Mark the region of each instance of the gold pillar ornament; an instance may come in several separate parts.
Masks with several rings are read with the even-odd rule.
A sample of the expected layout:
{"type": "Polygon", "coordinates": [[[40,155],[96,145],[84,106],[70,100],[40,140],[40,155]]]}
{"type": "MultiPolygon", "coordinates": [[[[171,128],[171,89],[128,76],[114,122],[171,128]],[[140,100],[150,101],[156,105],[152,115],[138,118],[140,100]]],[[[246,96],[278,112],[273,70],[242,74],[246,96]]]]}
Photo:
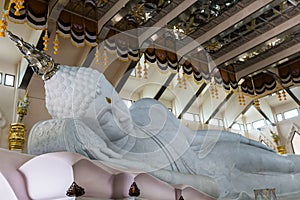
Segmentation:
{"type": "Polygon", "coordinates": [[[23,151],[24,147],[25,140],[26,130],[25,124],[21,123],[12,123],[10,124],[9,139],[8,137],[9,143],[9,150],[19,151],[23,151]]]}
{"type": "Polygon", "coordinates": [[[19,100],[17,110],[18,118],[18,122],[16,123],[11,123],[10,125],[9,136],[8,141],[9,139],[9,149],[12,150],[19,151],[23,151],[24,147],[25,140],[26,136],[26,126],[22,122],[24,116],[27,115],[27,111],[29,104],[28,97],[28,93],[26,90],[26,93],[23,98],[24,99],[19,100]]]}
{"type": "Polygon", "coordinates": [[[280,144],[280,139],[279,135],[278,135],[272,131],[270,129],[270,132],[272,136],[273,140],[276,145],[276,149],[279,154],[286,154],[286,151],[285,146],[281,145],[280,144]]]}

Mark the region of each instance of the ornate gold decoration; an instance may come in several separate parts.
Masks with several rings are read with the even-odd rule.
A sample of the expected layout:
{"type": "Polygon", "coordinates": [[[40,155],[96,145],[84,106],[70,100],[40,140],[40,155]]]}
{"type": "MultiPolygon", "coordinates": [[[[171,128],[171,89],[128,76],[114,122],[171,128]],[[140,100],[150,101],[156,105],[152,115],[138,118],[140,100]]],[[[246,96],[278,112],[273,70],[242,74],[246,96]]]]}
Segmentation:
{"type": "Polygon", "coordinates": [[[0,37],[5,37],[5,33],[7,28],[7,17],[8,13],[6,12],[5,11],[2,15],[2,17],[0,21],[0,37]]]}
{"type": "MultiPolygon", "coordinates": [[[[103,68],[107,68],[108,66],[108,59],[107,50],[105,46],[104,45],[103,54],[103,68]]],[[[99,51],[98,52],[99,54],[99,51]]]]}
{"type": "Polygon", "coordinates": [[[27,111],[29,104],[28,96],[28,92],[26,90],[26,93],[23,98],[22,100],[19,100],[17,109],[17,113],[19,116],[18,122],[21,123],[23,119],[24,116],[27,115],[27,111]]]}
{"type": "Polygon", "coordinates": [[[255,95],[255,99],[254,99],[253,103],[256,108],[259,108],[260,107],[260,103],[257,95],[255,95]]]}
{"type": "Polygon", "coordinates": [[[45,29],[45,32],[43,38],[43,42],[44,40],[43,44],[44,46],[43,50],[46,51],[48,50],[49,37],[48,36],[48,29],[45,29]]]}
{"type": "Polygon", "coordinates": [[[277,152],[280,154],[286,154],[286,151],[285,146],[277,146],[277,152]]]}
{"type": "Polygon", "coordinates": [[[134,197],[138,197],[140,195],[140,191],[138,187],[137,186],[137,185],[134,181],[130,187],[129,192],[129,196],[134,197]]]}
{"type": "Polygon", "coordinates": [[[181,88],[182,88],[182,80],[180,76],[179,71],[177,75],[178,87],[181,88]]]}
{"type": "Polygon", "coordinates": [[[277,91],[276,93],[279,101],[286,100],[287,100],[286,94],[285,90],[280,90],[282,91],[277,91]]]}
{"type": "Polygon", "coordinates": [[[24,8],[24,6],[23,5],[25,0],[11,0],[11,3],[15,3],[14,9],[15,9],[14,15],[19,16],[20,16],[20,10],[24,8]]]}
{"type": "MultiPolygon", "coordinates": [[[[148,60],[144,59],[144,70],[143,68],[144,74],[144,79],[148,79],[148,72],[147,65],[147,61],[148,60]]],[[[144,58],[145,58],[145,57],[144,56],[144,58]]]]}
{"type": "Polygon", "coordinates": [[[219,41],[211,41],[209,45],[206,47],[204,48],[209,52],[216,52],[222,48],[223,47],[223,43],[222,45],[219,41]]]}
{"type": "Polygon", "coordinates": [[[20,10],[24,8],[24,4],[23,6],[25,0],[11,0],[7,9],[8,10],[6,10],[2,13],[2,17],[0,21],[0,37],[5,37],[5,33],[7,28],[7,20],[9,12],[9,11],[11,8],[12,4],[15,4],[14,8],[15,10],[14,15],[16,16],[20,16],[20,10]]]}
{"type": "Polygon", "coordinates": [[[187,89],[187,83],[184,71],[182,74],[182,84],[184,89],[187,89]]]}
{"type": "Polygon", "coordinates": [[[77,182],[73,182],[69,188],[66,193],[67,196],[71,197],[73,196],[77,197],[81,196],[85,194],[84,188],[83,188],[80,186],[75,183],[77,182]]]}
{"type": "Polygon", "coordinates": [[[59,35],[57,31],[56,32],[55,39],[53,43],[54,54],[56,54],[54,55],[58,54],[58,50],[60,46],[59,47],[60,41],[59,43],[58,35],[59,35]]]}
{"type": "Polygon", "coordinates": [[[247,30],[250,31],[255,29],[256,27],[256,19],[254,19],[251,21],[251,25],[246,25],[247,30]]]}
{"type": "Polygon", "coordinates": [[[26,129],[25,124],[22,123],[23,118],[26,114],[27,116],[27,111],[29,104],[28,97],[28,93],[27,91],[22,100],[19,100],[18,106],[17,109],[17,113],[19,116],[18,121],[19,122],[10,124],[9,139],[8,137],[9,143],[9,148],[10,150],[23,151],[24,147],[25,140],[26,136],[26,129]]]}
{"type": "Polygon", "coordinates": [[[100,64],[100,59],[99,46],[98,45],[94,48],[96,48],[95,55],[94,54],[95,62],[96,64],[100,64]]]}
{"type": "Polygon", "coordinates": [[[12,123],[11,125],[10,123],[9,139],[8,137],[9,143],[9,150],[22,151],[23,151],[24,147],[25,140],[26,128],[24,124],[22,123],[12,123]]]}
{"type": "Polygon", "coordinates": [[[139,60],[137,67],[137,76],[138,78],[142,78],[142,68],[139,60]]]}
{"type": "Polygon", "coordinates": [[[286,94],[285,90],[282,90],[282,94],[283,100],[287,100],[286,94]]]}
{"type": "Polygon", "coordinates": [[[279,91],[276,93],[279,101],[283,100],[282,99],[280,91],[279,91]]]}
{"type": "Polygon", "coordinates": [[[281,145],[280,144],[280,139],[279,135],[275,133],[271,130],[270,131],[270,132],[272,136],[273,140],[277,147],[276,148],[278,153],[281,154],[286,154],[286,151],[285,146],[281,145]]]}
{"type": "Polygon", "coordinates": [[[275,188],[268,188],[266,189],[255,189],[254,192],[255,196],[255,200],[263,199],[270,200],[277,200],[276,194],[275,192],[275,188]]]}
{"type": "Polygon", "coordinates": [[[210,86],[210,93],[212,98],[214,98],[218,99],[219,98],[218,95],[218,90],[216,86],[216,83],[213,81],[210,86]]]}

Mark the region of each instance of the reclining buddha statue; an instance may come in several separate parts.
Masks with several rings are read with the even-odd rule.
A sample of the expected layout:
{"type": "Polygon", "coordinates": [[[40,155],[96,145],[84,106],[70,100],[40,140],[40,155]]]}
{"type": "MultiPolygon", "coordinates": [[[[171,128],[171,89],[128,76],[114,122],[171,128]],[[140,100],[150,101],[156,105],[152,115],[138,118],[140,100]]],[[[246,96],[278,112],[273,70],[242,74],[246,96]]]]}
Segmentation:
{"type": "Polygon", "coordinates": [[[147,98],[138,100],[128,109],[112,85],[108,82],[103,74],[94,69],[83,67],[74,67],[56,64],[52,58],[8,31],[9,38],[14,41],[35,72],[43,78],[46,95],[46,106],[53,119],[39,122],[32,127],[28,140],[28,153],[38,155],[50,152],[65,151],[75,152],[93,159],[97,162],[103,162],[123,169],[144,171],[158,178],[171,184],[187,184],[218,199],[254,199],[254,189],[269,188],[275,188],[277,194],[281,199],[293,197],[300,200],[300,156],[292,155],[279,155],[264,145],[260,143],[237,134],[216,130],[204,130],[192,131],[186,127],[163,105],[157,101],[147,98]]]}

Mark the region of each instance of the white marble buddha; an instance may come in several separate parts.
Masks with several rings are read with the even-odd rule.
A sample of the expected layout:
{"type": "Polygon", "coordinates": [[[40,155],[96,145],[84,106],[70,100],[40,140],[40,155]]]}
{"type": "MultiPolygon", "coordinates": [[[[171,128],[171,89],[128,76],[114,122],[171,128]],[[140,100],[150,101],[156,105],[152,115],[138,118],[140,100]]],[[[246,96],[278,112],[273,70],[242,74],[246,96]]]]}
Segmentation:
{"type": "Polygon", "coordinates": [[[142,99],[136,102],[128,109],[112,86],[100,72],[89,68],[64,66],[56,64],[48,57],[23,41],[10,33],[9,35],[27,57],[28,61],[32,64],[36,72],[44,78],[46,93],[46,106],[53,119],[37,123],[31,130],[28,141],[28,150],[30,154],[40,154],[59,151],[67,151],[76,152],[96,160],[103,161],[116,167],[120,167],[130,170],[143,170],[171,184],[188,184],[214,197],[221,199],[252,199],[254,195],[253,189],[275,188],[279,197],[294,196],[300,199],[300,157],[293,155],[280,156],[262,144],[233,133],[224,131],[208,130],[191,131],[187,128],[165,107],[160,103],[152,99],[142,99]],[[42,62],[38,59],[45,60],[46,57],[47,62],[42,62]]]}

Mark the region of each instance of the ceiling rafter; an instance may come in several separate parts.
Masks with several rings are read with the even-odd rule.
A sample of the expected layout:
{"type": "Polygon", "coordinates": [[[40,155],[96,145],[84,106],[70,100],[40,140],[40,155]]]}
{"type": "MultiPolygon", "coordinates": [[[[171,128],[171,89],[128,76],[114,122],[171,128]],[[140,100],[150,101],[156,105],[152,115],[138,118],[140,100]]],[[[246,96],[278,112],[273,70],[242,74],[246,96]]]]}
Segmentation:
{"type": "Polygon", "coordinates": [[[254,106],[259,113],[263,116],[265,120],[269,121],[272,126],[275,126],[276,124],[270,120],[270,118],[263,112],[261,108],[254,106]]]}
{"type": "Polygon", "coordinates": [[[253,104],[254,100],[249,101],[245,106],[244,109],[241,110],[241,112],[237,113],[236,116],[228,126],[228,128],[232,128],[232,127],[240,115],[244,115],[251,107],[253,104]]]}
{"type": "Polygon", "coordinates": [[[297,103],[298,106],[300,106],[300,101],[296,96],[289,88],[285,88],[286,91],[293,100],[293,101],[297,103]]]}
{"type": "Polygon", "coordinates": [[[160,89],[156,94],[154,97],[154,99],[159,100],[162,95],[167,88],[170,84],[173,79],[176,75],[175,73],[171,73],[170,75],[160,89]]]}
{"type": "Polygon", "coordinates": [[[208,123],[211,119],[215,117],[215,116],[226,103],[232,96],[232,95],[235,93],[231,90],[219,104],[211,114],[206,121],[205,124],[209,124],[208,123]]]}
{"type": "Polygon", "coordinates": [[[197,91],[191,98],[188,102],[184,107],[180,114],[178,115],[178,119],[181,119],[183,115],[192,105],[199,96],[203,91],[207,85],[205,82],[203,82],[200,87],[197,91]]]}
{"type": "Polygon", "coordinates": [[[279,34],[284,32],[293,27],[299,24],[300,20],[300,15],[298,15],[294,17],[277,26],[270,30],[251,40],[240,46],[236,48],[224,55],[214,60],[215,65],[217,65],[217,66],[237,56],[266,41],[274,37],[279,34]]]}
{"type": "Polygon", "coordinates": [[[248,6],[244,8],[234,15],[228,18],[228,19],[214,27],[214,28],[208,31],[207,32],[191,42],[180,49],[178,50],[177,55],[183,56],[187,54],[204,43],[210,39],[214,37],[219,33],[225,30],[239,22],[241,20],[245,18],[249,15],[255,12],[259,9],[265,6],[271,2],[273,1],[271,0],[257,0],[248,6]]]}
{"type": "Polygon", "coordinates": [[[271,66],[271,65],[284,59],[298,52],[299,52],[300,47],[300,43],[298,43],[294,45],[286,49],[285,49],[278,53],[272,55],[261,61],[254,64],[250,67],[248,67],[238,72],[236,72],[236,79],[239,80],[243,77],[247,76],[250,74],[257,73],[257,72],[266,68],[268,67],[266,66],[271,66]]]}
{"type": "Polygon", "coordinates": [[[188,8],[196,2],[198,0],[185,0],[176,7],[157,22],[153,25],[151,29],[149,29],[139,36],[139,39],[138,39],[140,46],[149,38],[163,27],[169,22],[182,12],[184,10],[188,8]]]}
{"type": "MultiPolygon", "coordinates": [[[[170,12],[153,25],[151,28],[146,30],[143,34],[138,37],[139,46],[142,47],[145,41],[167,24],[167,23],[173,19],[184,10],[188,8],[190,6],[198,0],[186,0],[188,1],[184,1],[176,7],[170,12]]],[[[164,85],[159,90],[161,93],[159,97],[156,94],[156,98],[160,98],[160,97],[166,89],[164,85]]],[[[171,81],[174,77],[174,75],[170,74],[170,75],[166,80],[167,83],[169,79],[171,81]]],[[[123,81],[122,79],[123,84],[125,84],[127,80],[124,80],[122,77],[123,81]]],[[[129,76],[126,77],[129,78],[129,76]]],[[[121,91],[120,89],[119,93],[121,91]]]]}
{"type": "Polygon", "coordinates": [[[118,93],[120,93],[120,92],[124,86],[126,82],[130,76],[131,72],[135,69],[135,67],[139,61],[131,61],[130,65],[129,66],[123,75],[121,79],[118,83],[116,87],[115,88],[118,93]]]}

